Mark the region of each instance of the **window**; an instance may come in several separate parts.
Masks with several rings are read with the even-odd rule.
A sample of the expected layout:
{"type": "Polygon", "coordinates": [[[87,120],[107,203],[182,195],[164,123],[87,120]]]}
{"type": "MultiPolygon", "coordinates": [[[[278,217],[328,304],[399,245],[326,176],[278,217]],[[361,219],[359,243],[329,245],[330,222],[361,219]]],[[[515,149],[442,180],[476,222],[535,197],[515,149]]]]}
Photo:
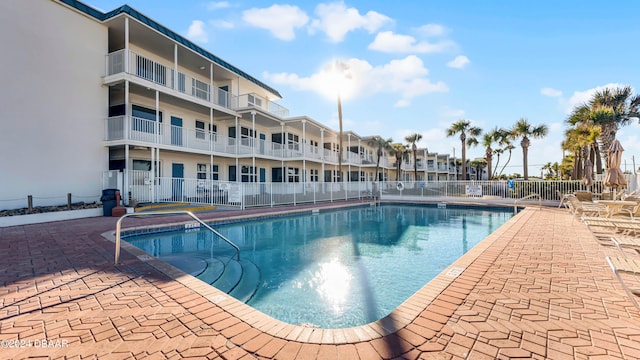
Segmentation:
{"type": "Polygon", "coordinates": [[[283,143],[282,138],[282,134],[280,133],[275,133],[271,135],[272,139],[272,142],[275,143],[281,144],[283,143]]]}
{"type": "Polygon", "coordinates": [[[288,182],[300,182],[299,168],[293,168],[289,167],[288,169],[287,167],[288,182]]]}
{"type": "Polygon", "coordinates": [[[235,165],[231,165],[230,167],[229,165],[229,181],[236,181],[237,177],[236,176],[236,167],[235,165]]]}
{"type": "Polygon", "coordinates": [[[288,143],[287,141],[289,151],[290,150],[299,150],[299,136],[295,134],[289,133],[287,135],[288,139],[288,143]]]}
{"type": "Polygon", "coordinates": [[[200,180],[206,180],[207,178],[207,165],[205,164],[197,164],[197,179],[200,180]]]}
{"type": "Polygon", "coordinates": [[[325,182],[340,182],[338,170],[325,170],[325,182]]]}
{"type": "MultiPolygon", "coordinates": [[[[195,122],[196,134],[196,138],[202,140],[206,139],[205,132],[205,123],[204,121],[196,120],[195,122]]],[[[212,137],[215,142],[216,137],[215,135],[217,132],[217,125],[213,124],[213,125],[209,123],[208,126],[209,130],[212,134],[212,137]]]]}
{"type": "Polygon", "coordinates": [[[199,139],[203,140],[205,139],[205,135],[204,128],[205,130],[204,122],[202,121],[196,120],[195,122],[196,134],[196,138],[199,139]]]}
{"type": "MultiPolygon", "coordinates": [[[[136,105],[132,105],[132,127],[134,131],[139,131],[149,133],[155,133],[156,110],[136,105]]],[[[162,113],[161,110],[158,114],[159,121],[162,122],[162,113]]]]}
{"type": "Polygon", "coordinates": [[[252,142],[251,138],[254,138],[255,136],[253,129],[250,129],[245,127],[241,127],[241,144],[245,146],[252,146],[252,142]]]}
{"type": "Polygon", "coordinates": [[[319,170],[317,169],[310,169],[310,182],[318,182],[319,180],[319,170]]]}
{"type": "Polygon", "coordinates": [[[209,84],[206,83],[196,79],[192,79],[192,94],[197,97],[204,100],[209,100],[209,84]]]}
{"type": "Polygon", "coordinates": [[[244,164],[241,168],[241,181],[244,182],[256,182],[255,169],[253,166],[244,166],[244,164]]]}
{"type": "Polygon", "coordinates": [[[279,183],[283,182],[283,173],[282,168],[272,168],[272,182],[279,182],[279,183]]]}
{"type": "MultiPolygon", "coordinates": [[[[134,159],[132,162],[132,170],[137,171],[142,171],[151,172],[151,166],[152,162],[148,160],[138,160],[134,159]]],[[[146,185],[143,178],[134,174],[133,177],[133,181],[134,185],[146,185]]],[[[157,161],[155,163],[155,176],[160,178],[161,174],[161,163],[157,161]]]]}
{"type": "Polygon", "coordinates": [[[214,164],[211,168],[211,180],[219,180],[219,166],[214,164]]]}

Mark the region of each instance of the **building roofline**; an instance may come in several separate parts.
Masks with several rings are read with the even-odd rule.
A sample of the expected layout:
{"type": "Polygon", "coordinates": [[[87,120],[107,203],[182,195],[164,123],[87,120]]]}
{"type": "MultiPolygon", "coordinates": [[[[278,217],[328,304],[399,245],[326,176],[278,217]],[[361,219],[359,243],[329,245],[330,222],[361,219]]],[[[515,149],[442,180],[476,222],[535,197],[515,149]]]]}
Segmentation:
{"type": "Polygon", "coordinates": [[[92,7],[77,0],[57,0],[102,22],[121,14],[126,14],[182,45],[190,49],[217,64],[250,81],[268,91],[279,98],[283,98],[278,91],[240,69],[232,65],[226,61],[218,57],[173,31],[126,4],[108,12],[104,13],[92,7]]]}

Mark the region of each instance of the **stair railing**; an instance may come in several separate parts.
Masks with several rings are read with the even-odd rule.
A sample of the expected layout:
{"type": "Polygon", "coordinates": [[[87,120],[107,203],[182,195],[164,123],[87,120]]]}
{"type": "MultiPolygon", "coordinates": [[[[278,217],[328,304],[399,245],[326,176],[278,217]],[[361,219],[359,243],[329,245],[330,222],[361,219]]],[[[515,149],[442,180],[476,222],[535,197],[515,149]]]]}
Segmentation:
{"type": "Polygon", "coordinates": [[[188,215],[197,222],[233,247],[237,253],[237,260],[240,261],[240,248],[224,236],[189,211],[168,211],[166,212],[152,212],[130,213],[124,215],[119,218],[116,224],[115,239],[115,264],[117,265],[119,261],[120,253],[121,231],[121,224],[124,219],[128,217],[143,217],[147,216],[170,215],[188,215]]]}

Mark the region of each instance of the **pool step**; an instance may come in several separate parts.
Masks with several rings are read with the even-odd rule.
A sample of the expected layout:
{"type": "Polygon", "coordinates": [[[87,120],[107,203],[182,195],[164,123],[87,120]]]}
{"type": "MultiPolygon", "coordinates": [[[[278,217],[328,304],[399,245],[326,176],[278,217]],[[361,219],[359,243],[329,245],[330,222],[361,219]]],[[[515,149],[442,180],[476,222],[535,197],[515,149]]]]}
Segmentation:
{"type": "Polygon", "coordinates": [[[253,297],[257,290],[260,283],[261,275],[259,268],[252,262],[248,260],[241,259],[240,263],[243,269],[242,276],[238,284],[228,294],[239,300],[246,303],[253,297]]]}
{"type": "Polygon", "coordinates": [[[211,259],[206,259],[207,265],[206,269],[195,277],[209,284],[213,283],[221,277],[224,272],[225,268],[224,262],[217,258],[209,258],[211,259]]]}
{"type": "Polygon", "coordinates": [[[243,270],[242,265],[237,261],[232,259],[225,263],[224,271],[218,279],[211,283],[213,286],[226,293],[228,293],[235,288],[242,278],[242,274],[243,270]]]}

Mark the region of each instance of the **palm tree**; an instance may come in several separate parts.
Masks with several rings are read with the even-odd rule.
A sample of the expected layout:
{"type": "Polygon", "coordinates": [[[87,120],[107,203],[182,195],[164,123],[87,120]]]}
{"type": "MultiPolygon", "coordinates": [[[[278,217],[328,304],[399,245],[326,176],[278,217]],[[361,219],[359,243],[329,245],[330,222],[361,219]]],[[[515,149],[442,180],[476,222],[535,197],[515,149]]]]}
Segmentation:
{"type": "Polygon", "coordinates": [[[595,164],[597,174],[603,174],[602,159],[602,154],[598,142],[602,129],[601,124],[606,122],[613,115],[612,111],[604,109],[598,109],[594,110],[586,105],[575,107],[572,111],[566,122],[582,133],[588,133],[589,145],[589,155],[593,164],[595,164]]]}
{"type": "Polygon", "coordinates": [[[408,147],[410,146],[412,150],[413,154],[414,166],[414,181],[418,181],[417,172],[417,147],[416,143],[422,139],[422,135],[418,133],[415,133],[405,137],[405,141],[409,142],[408,147]]]}
{"type": "Polygon", "coordinates": [[[488,164],[487,160],[482,158],[478,158],[478,159],[473,160],[470,162],[470,166],[476,169],[476,180],[482,180],[481,175],[481,170],[488,164]]]}
{"type": "Polygon", "coordinates": [[[405,145],[398,143],[392,145],[391,154],[395,156],[396,160],[396,181],[400,181],[401,166],[402,162],[405,157],[407,153],[407,149],[405,145]]]}
{"type": "Polygon", "coordinates": [[[477,145],[478,141],[477,141],[476,137],[480,135],[482,131],[480,128],[471,126],[471,121],[462,119],[452,124],[450,128],[446,130],[447,132],[447,137],[451,137],[460,132],[460,137],[462,152],[462,179],[467,181],[466,166],[466,149],[467,145],[477,145]]]}
{"type": "Polygon", "coordinates": [[[606,159],[608,149],[615,140],[618,129],[622,126],[628,125],[632,119],[640,118],[640,95],[633,95],[631,86],[624,86],[615,88],[606,88],[595,93],[589,103],[591,110],[595,112],[594,117],[594,122],[598,123],[601,127],[601,145],[606,159]]]}
{"type": "Polygon", "coordinates": [[[499,130],[496,126],[491,132],[484,134],[482,140],[482,144],[485,148],[485,157],[487,164],[487,170],[489,181],[492,177],[492,158],[495,151],[491,148],[494,142],[498,141],[500,135],[499,130]]]}
{"type": "Polygon", "coordinates": [[[379,136],[374,136],[368,141],[368,145],[376,148],[376,156],[377,154],[375,178],[379,182],[379,174],[380,160],[383,156],[385,151],[389,151],[393,149],[391,145],[393,140],[391,138],[385,139],[379,136]]]}
{"type": "Polygon", "coordinates": [[[542,138],[547,135],[548,131],[547,125],[543,124],[536,126],[531,125],[526,118],[522,118],[513,126],[512,133],[515,138],[522,137],[521,144],[523,152],[523,160],[524,180],[528,180],[528,149],[530,145],[529,137],[536,138],[542,138]]]}

